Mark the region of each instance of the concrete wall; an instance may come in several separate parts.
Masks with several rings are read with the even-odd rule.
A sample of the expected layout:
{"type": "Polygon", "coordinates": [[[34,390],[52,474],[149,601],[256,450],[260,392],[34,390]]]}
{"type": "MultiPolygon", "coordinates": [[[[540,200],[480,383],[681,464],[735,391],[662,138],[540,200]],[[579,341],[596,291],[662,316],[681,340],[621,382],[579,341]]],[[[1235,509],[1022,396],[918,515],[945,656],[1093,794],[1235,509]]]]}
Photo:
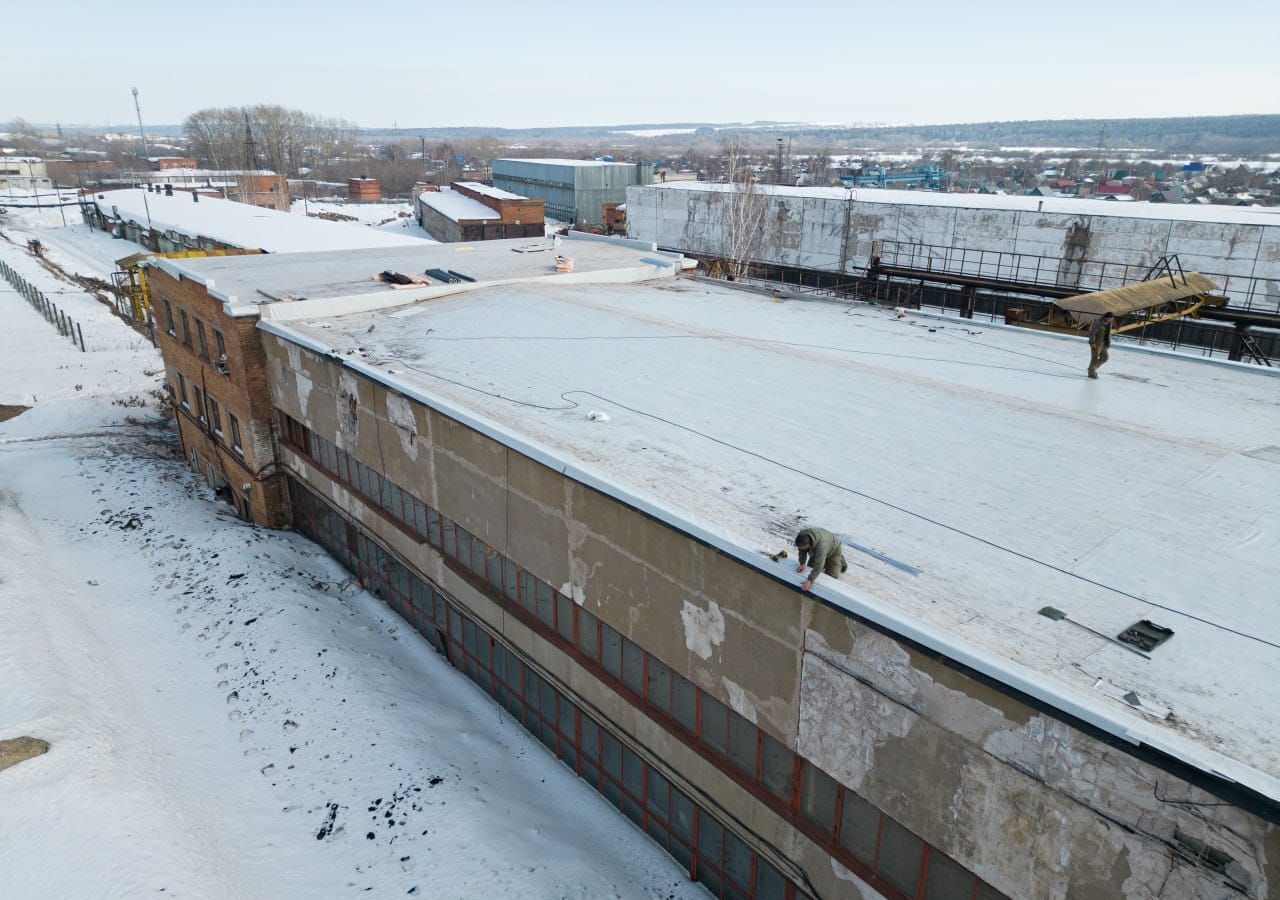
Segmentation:
{"type": "MultiPolygon", "coordinates": [[[[1054,900],[1106,898],[1268,898],[1280,884],[1280,829],[991,685],[770,578],[435,411],[276,336],[263,336],[273,400],[282,410],[384,474],[559,590],[713,696],[1010,897],[1054,900]],[[1227,875],[1178,853],[1190,838],[1231,856],[1227,875]]],[[[416,569],[448,591],[494,631],[567,685],[587,707],[604,711],[632,740],[745,827],[744,839],[785,853],[824,898],[874,896],[872,889],[780,811],[760,801],[718,767],[465,579],[439,555],[286,447],[285,463],[416,569]]]]}
{"type": "MultiPolygon", "coordinates": [[[[1211,274],[1226,289],[1232,303],[1270,309],[1280,307],[1280,215],[1272,226],[1112,216],[1100,202],[1098,211],[1083,214],[860,201],[821,196],[769,195],[764,239],[754,258],[763,263],[833,272],[858,273],[867,265],[876,240],[1061,259],[1076,258],[1079,264],[1050,265],[1036,273],[1034,260],[1025,259],[1018,277],[1083,286],[1089,290],[1123,284],[1125,263],[1133,267],[1129,276],[1135,280],[1164,255],[1178,254],[1184,268],[1211,274]],[[1074,234],[1078,247],[1069,248],[1069,236],[1074,234]]],[[[695,255],[714,256],[726,253],[722,223],[728,196],[721,191],[671,188],[658,185],[627,190],[629,235],[695,255]]],[[[945,258],[943,252],[921,253],[917,262],[994,277],[1010,277],[1011,259],[945,258]]]]}

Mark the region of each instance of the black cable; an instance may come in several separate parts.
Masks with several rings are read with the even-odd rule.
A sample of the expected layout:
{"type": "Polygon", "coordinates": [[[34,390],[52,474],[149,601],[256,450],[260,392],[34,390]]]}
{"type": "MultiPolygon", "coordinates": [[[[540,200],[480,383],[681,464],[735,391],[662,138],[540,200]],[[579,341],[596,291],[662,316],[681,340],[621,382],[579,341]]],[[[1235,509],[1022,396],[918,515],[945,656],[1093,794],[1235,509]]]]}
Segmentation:
{"type": "Polygon", "coordinates": [[[527,402],[482,389],[410,365],[402,364],[416,372],[457,386],[524,407],[552,411],[564,411],[579,408],[580,404],[568,398],[575,394],[592,397],[633,413],[655,420],[838,490],[867,500],[1008,554],[1087,584],[1255,642],[1280,650],[1278,643],[1149,599],[1071,571],[1055,564],[946,523],[876,496],[813,474],[757,452],[674,421],[586,390],[568,390],[559,395],[566,405],[552,406],[527,402]]]}
{"type": "MultiPolygon", "coordinates": [[[[592,341],[703,340],[747,342],[836,352],[859,355],[900,359],[1020,372],[1054,378],[1071,378],[1076,377],[1029,369],[963,360],[890,353],[792,341],[736,336],[701,335],[594,335],[572,336],[536,335],[442,337],[428,336],[423,340],[452,342],[511,340],[518,341],[592,341]]],[[[1065,366],[1065,364],[1050,360],[1041,360],[1038,356],[1030,358],[1065,366]]]]}

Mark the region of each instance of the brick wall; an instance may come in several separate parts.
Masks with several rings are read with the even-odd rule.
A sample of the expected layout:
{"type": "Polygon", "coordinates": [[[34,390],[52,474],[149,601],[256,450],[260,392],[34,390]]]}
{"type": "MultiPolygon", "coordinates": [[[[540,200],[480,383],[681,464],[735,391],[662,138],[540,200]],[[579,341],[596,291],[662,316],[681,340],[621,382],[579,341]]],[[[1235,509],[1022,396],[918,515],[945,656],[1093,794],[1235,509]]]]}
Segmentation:
{"type": "Polygon", "coordinates": [[[197,470],[216,488],[226,484],[228,498],[242,515],[268,527],[280,527],[289,521],[286,495],[276,467],[270,397],[256,316],[228,316],[221,302],[209,296],[203,285],[176,278],[157,268],[150,268],[148,277],[157,324],[156,332],[176,410],[183,452],[191,464],[193,448],[198,454],[197,470]],[[225,365],[219,365],[220,353],[226,353],[225,365]],[[213,406],[207,400],[217,403],[215,423],[213,406]],[[206,401],[201,405],[196,390],[206,401]]]}

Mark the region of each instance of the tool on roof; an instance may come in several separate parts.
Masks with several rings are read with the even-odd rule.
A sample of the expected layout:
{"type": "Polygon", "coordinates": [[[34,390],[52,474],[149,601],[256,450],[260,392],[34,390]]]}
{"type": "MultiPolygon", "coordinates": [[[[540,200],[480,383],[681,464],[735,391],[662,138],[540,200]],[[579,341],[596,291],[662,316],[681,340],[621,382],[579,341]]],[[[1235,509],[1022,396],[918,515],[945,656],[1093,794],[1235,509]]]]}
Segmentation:
{"type": "Polygon", "coordinates": [[[1039,610],[1039,614],[1055,621],[1066,621],[1090,633],[1107,641],[1118,645],[1146,659],[1151,658],[1148,654],[1130,644],[1125,643],[1116,638],[1107,635],[1071,618],[1063,611],[1047,605],[1039,610]]]}
{"type": "Polygon", "coordinates": [[[448,283],[458,283],[464,280],[463,276],[438,268],[425,269],[424,274],[443,282],[448,283]]]}

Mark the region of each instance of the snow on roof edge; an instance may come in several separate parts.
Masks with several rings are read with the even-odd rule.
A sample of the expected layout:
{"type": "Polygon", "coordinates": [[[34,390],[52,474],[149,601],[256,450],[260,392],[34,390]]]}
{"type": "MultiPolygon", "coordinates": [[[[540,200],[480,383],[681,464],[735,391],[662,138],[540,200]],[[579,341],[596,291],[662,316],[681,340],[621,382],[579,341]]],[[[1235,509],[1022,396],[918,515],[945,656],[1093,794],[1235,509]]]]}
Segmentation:
{"type": "MultiPolygon", "coordinates": [[[[1124,719],[1103,702],[1050,679],[1034,669],[987,650],[962,637],[895,608],[872,596],[838,584],[818,581],[808,592],[833,608],[859,616],[906,639],[940,653],[962,665],[1132,745],[1148,747],[1172,757],[1212,777],[1238,785],[1273,802],[1280,802],[1280,780],[1254,767],[1159,728],[1135,715],[1124,719]]],[[[768,565],[756,550],[742,545],[706,524],[699,523],[655,499],[631,492],[606,475],[564,457],[557,452],[434,393],[363,362],[339,354],[313,338],[274,321],[260,320],[257,328],[316,353],[438,411],[561,474],[639,510],[774,579],[791,585],[789,567],[776,561],[768,565]]]]}

